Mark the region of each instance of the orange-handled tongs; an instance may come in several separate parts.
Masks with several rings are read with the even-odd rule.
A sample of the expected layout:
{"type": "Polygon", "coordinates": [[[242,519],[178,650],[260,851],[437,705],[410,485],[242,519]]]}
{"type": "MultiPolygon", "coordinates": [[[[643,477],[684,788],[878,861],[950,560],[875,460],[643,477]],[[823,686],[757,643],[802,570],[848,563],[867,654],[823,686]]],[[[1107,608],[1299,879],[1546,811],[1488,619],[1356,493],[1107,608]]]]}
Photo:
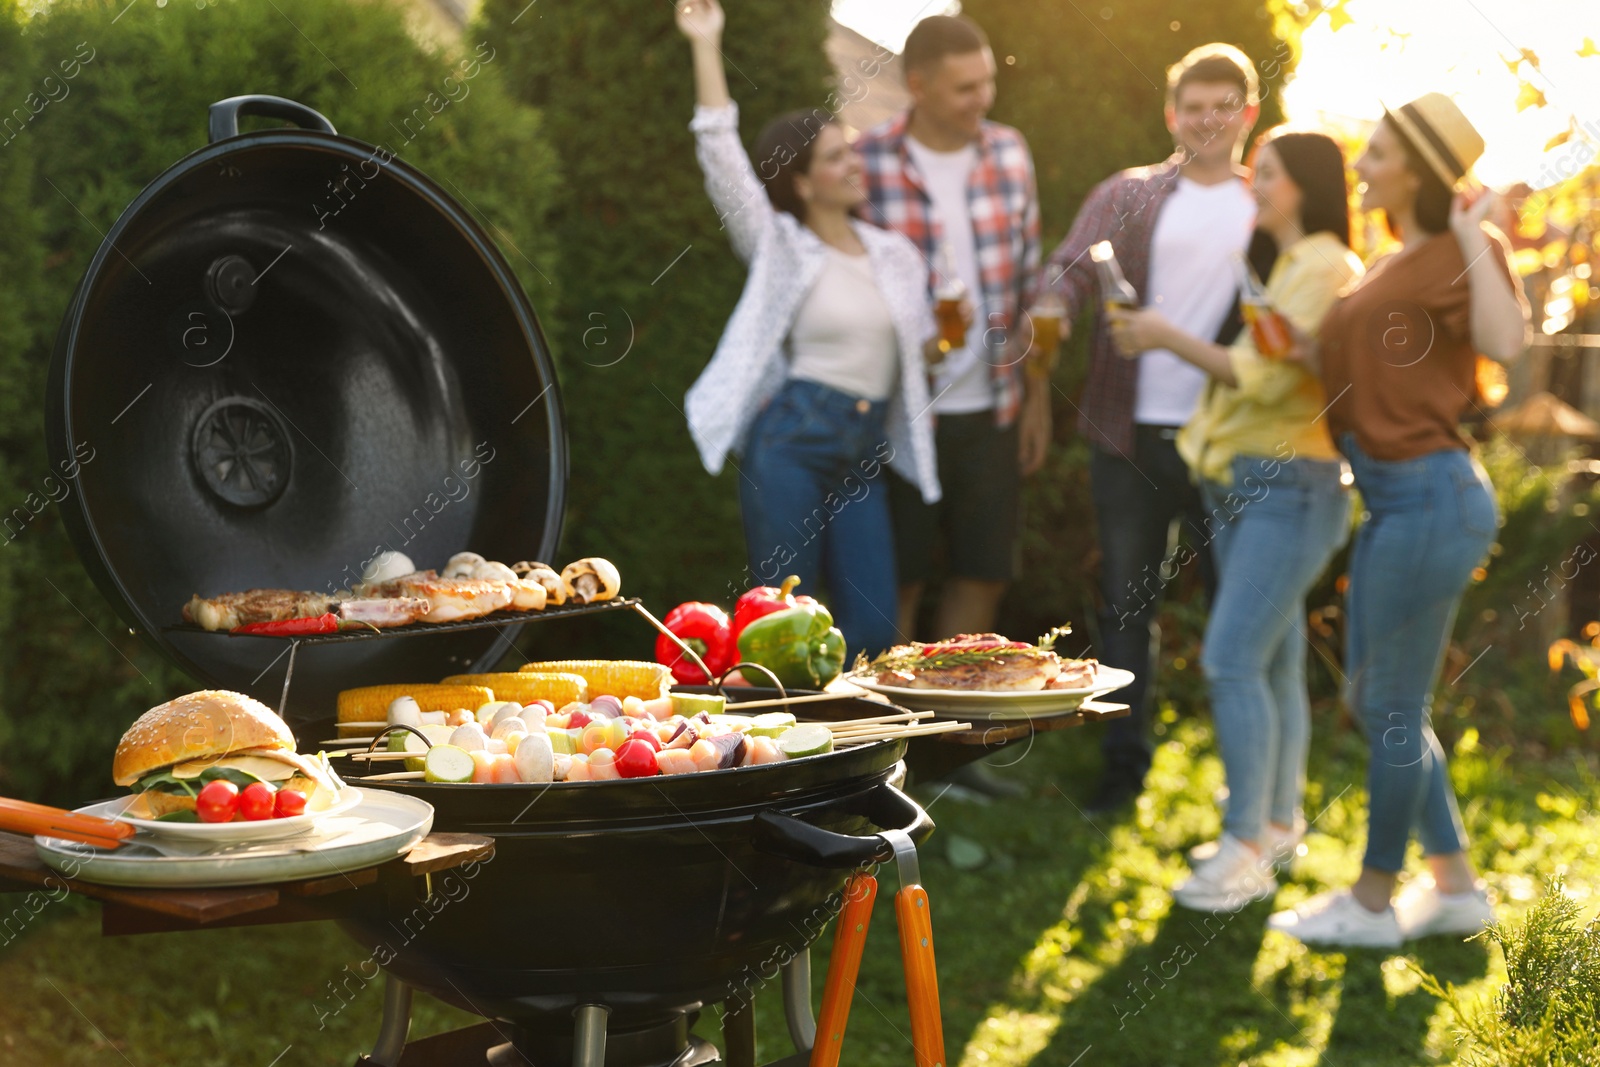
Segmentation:
{"type": "MultiPolygon", "coordinates": [[[[944,1067],[944,1046],[928,895],[921,885],[915,843],[903,830],[886,830],[878,834],[892,846],[902,887],[894,897],[911,1021],[915,1067],[944,1067]]],[[[847,881],[844,906],[839,915],[809,1067],[837,1067],[877,889],[876,877],[859,871],[847,881]]]]}
{"type": "Polygon", "coordinates": [[[115,849],[136,833],[136,827],[126,823],[9,798],[0,798],[0,829],[30,836],[39,835],[68,839],[103,848],[115,849]]]}

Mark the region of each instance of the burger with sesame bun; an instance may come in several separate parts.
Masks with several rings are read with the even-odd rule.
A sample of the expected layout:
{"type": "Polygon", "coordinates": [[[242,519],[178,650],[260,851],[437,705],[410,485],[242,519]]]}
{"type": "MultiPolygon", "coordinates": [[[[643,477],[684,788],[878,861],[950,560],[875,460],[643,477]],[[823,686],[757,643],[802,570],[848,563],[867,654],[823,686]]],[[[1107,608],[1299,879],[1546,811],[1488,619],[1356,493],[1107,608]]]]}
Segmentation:
{"type": "MultiPolygon", "coordinates": [[[[297,754],[295,738],[284,721],[267,706],[243,694],[226,691],[204,691],[187,694],[147,711],[125,732],[114,755],[113,778],[118,785],[131,787],[139,797],[124,814],[139,818],[224,821],[208,817],[200,794],[215,781],[232,784],[235,796],[259,782],[274,795],[284,793],[290,808],[302,808],[294,793],[304,798],[303,810],[312,813],[335,804],[344,785],[322,757],[297,754]]],[[[226,788],[211,792],[230,793],[226,788]]]]}

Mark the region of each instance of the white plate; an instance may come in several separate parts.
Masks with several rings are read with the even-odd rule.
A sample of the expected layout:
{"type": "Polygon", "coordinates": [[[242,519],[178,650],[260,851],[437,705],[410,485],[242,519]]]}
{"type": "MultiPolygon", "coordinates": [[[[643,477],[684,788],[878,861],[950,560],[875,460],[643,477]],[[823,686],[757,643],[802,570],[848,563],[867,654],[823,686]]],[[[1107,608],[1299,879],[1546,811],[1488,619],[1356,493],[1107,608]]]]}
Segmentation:
{"type": "MultiPolygon", "coordinates": [[[[340,815],[321,813],[312,831],[294,838],[229,844],[210,844],[139,833],[118,849],[103,849],[53,837],[35,836],[35,848],[42,861],[67,877],[116,886],[203,887],[253,885],[327,877],[381,863],[405,854],[431,830],[434,812],[431,804],[406,794],[374,789],[361,791],[358,805],[340,815]]],[[[125,803],[125,797],[78,809],[87,814],[106,816],[109,808],[125,803]]]]}
{"type": "Polygon", "coordinates": [[[133,795],[97,805],[95,814],[125,822],[144,832],[178,840],[215,845],[282,839],[308,832],[323,818],[349,811],[362,801],[360,790],[347,787],[338,800],[328,808],[298,816],[251,821],[243,820],[225,823],[181,822],[138,818],[127,815],[124,810],[138,798],[133,795]]]}
{"type": "Polygon", "coordinates": [[[847,675],[844,680],[859,687],[886,697],[895,703],[914,710],[928,710],[945,717],[976,718],[991,721],[1021,721],[1046,716],[1058,716],[1076,712],[1083,703],[1129,685],[1136,679],[1132,672],[1100,665],[1097,669],[1094,685],[1082,688],[1000,692],[916,688],[882,685],[868,677],[847,675]]]}

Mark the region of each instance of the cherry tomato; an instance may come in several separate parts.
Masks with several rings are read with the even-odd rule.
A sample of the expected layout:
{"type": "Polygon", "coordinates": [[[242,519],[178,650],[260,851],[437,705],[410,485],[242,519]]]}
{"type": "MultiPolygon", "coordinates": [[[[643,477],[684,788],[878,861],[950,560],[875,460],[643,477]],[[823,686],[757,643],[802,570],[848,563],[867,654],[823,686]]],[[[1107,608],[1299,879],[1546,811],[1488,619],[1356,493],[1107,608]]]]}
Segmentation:
{"type": "Polygon", "coordinates": [[[273,816],[275,800],[273,787],[264,782],[253,782],[245,787],[238,795],[238,810],[243,819],[249,821],[258,821],[268,819],[273,816]]]}
{"type": "Polygon", "coordinates": [[[232,822],[239,809],[239,788],[229,781],[219,779],[210,782],[201,789],[197,797],[197,814],[200,821],[210,823],[232,822]]]}
{"type": "Polygon", "coordinates": [[[661,743],[655,732],[645,728],[641,728],[633,731],[629,736],[629,740],[637,740],[642,741],[649,745],[653,751],[660,751],[661,743]]]}
{"type": "Polygon", "coordinates": [[[616,772],[622,777],[628,778],[652,776],[660,773],[654,750],[646,741],[638,739],[630,739],[616,752],[615,763],[616,772]]]}
{"type": "Polygon", "coordinates": [[[306,796],[298,790],[290,789],[283,789],[275,792],[273,817],[282,818],[298,816],[304,814],[307,801],[306,796]]]}
{"type": "Polygon", "coordinates": [[[590,715],[584,710],[575,710],[569,714],[567,725],[570,728],[578,728],[587,727],[593,721],[590,715]]]}

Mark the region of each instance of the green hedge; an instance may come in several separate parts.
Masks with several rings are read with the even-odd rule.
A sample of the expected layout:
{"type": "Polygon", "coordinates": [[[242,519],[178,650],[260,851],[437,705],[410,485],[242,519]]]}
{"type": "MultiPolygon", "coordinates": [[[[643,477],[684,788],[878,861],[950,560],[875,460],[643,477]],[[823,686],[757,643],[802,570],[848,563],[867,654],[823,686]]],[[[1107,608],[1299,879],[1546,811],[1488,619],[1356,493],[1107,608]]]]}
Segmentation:
{"type": "MultiPolygon", "coordinates": [[[[735,470],[712,479],[700,465],[683,413],[684,393],[709,359],[745,280],[705,193],[688,126],[694,102],[689,46],[675,27],[671,5],[660,0],[597,0],[528,8],[526,0],[485,0],[481,31],[504,56],[522,98],[540,108],[563,164],[563,184],[555,228],[566,292],[557,312],[544,320],[557,352],[573,456],[564,556],[604,554],[622,567],[625,592],[643,596],[658,614],[685,599],[731,600],[742,587],[744,555],[735,470]]],[[[830,69],[823,53],[827,0],[742,0],[730,5],[723,49],[747,145],[766,120],[784,109],[825,103],[830,69]]],[[[584,649],[647,656],[654,635],[634,618],[609,626],[575,630],[584,649]]],[[[568,648],[576,633],[534,630],[529,638],[568,648]]]]}
{"type": "Polygon", "coordinates": [[[14,1],[0,5],[0,106],[38,112],[24,124],[15,118],[0,149],[0,210],[6,220],[0,259],[0,509],[28,508],[29,520],[0,538],[0,793],[65,801],[108,792],[110,754],[125,725],[146,708],[190,686],[124,629],[76,562],[48,493],[41,403],[51,344],[74,287],[108,227],[143,185],[205,141],[208,104],[242,93],[270,93],[302,101],[329,116],[342,133],[394,147],[400,156],[435,177],[455,182],[491,225],[535,299],[557,272],[547,223],[557,171],[536,111],[506,93],[506,58],[480,51],[481,72],[407,144],[395,128],[433,93],[444,95],[443,80],[482,38],[468,38],[457,55],[422,48],[406,33],[404,12],[391,4],[300,0],[139,3],[61,0],[30,21],[14,1]],[[60,64],[77,58],[78,70],[68,81],[60,64]]]}

